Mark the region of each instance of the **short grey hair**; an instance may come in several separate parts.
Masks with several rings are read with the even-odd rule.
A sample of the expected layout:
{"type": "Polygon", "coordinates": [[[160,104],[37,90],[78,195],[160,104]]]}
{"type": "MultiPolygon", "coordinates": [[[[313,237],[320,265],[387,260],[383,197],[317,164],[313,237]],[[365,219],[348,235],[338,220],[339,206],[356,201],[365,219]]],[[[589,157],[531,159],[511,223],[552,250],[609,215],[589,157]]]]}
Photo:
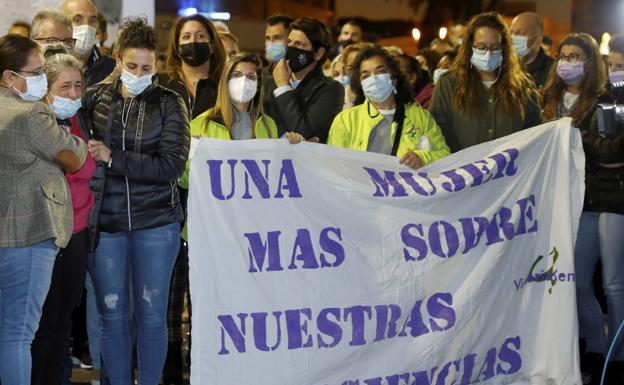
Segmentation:
{"type": "Polygon", "coordinates": [[[82,62],[68,53],[67,49],[64,44],[60,43],[50,44],[44,46],[42,50],[45,58],[45,65],[44,67],[49,87],[56,82],[59,74],[64,70],[68,68],[74,68],[80,71],[82,77],[84,77],[84,66],[82,62]]]}
{"type": "Polygon", "coordinates": [[[68,16],[61,12],[56,10],[50,9],[38,11],[34,17],[31,24],[31,39],[41,38],[41,27],[45,22],[50,21],[65,26],[69,30],[71,35],[72,27],[72,23],[68,16]]]}

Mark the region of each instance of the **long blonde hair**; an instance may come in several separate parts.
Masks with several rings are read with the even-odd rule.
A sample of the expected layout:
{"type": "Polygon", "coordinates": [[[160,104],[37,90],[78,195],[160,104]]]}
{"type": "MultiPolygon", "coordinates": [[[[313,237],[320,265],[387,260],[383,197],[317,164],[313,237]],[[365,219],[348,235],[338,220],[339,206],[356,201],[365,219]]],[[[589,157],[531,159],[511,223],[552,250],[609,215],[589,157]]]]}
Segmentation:
{"type": "Polygon", "coordinates": [[[255,124],[258,119],[264,119],[264,112],[262,102],[263,98],[262,77],[262,65],[258,55],[244,52],[240,52],[229,59],[219,81],[217,100],[215,106],[208,111],[205,122],[206,126],[212,121],[221,118],[225,126],[232,135],[232,131],[234,110],[231,99],[228,85],[231,74],[239,63],[249,63],[254,64],[256,68],[255,72],[257,76],[258,89],[254,97],[250,103],[250,115],[252,127],[252,135],[255,139],[255,124]]]}
{"type": "Polygon", "coordinates": [[[502,35],[502,53],[503,59],[499,71],[498,80],[492,87],[497,103],[500,103],[505,111],[511,114],[519,111],[521,117],[524,118],[524,107],[527,102],[539,103],[539,97],[533,81],[522,69],[517,55],[513,52],[510,33],[501,16],[495,12],[488,12],[474,16],[469,24],[466,38],[460,48],[454,64],[451,68],[457,79],[457,90],[454,97],[454,102],[462,113],[479,114],[479,93],[482,88],[481,79],[477,70],[472,67],[471,60],[475,33],[479,28],[486,27],[497,30],[502,35]]]}

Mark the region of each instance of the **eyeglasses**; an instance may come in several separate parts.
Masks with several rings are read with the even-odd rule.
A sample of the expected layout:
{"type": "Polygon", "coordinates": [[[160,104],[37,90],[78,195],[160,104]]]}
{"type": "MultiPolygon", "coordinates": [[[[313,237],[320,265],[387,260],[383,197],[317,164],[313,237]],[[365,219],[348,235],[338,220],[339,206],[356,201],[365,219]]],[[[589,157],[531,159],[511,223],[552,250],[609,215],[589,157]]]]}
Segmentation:
{"type": "Polygon", "coordinates": [[[37,69],[33,71],[29,71],[23,70],[17,71],[15,72],[30,74],[34,76],[40,76],[44,74],[45,74],[47,68],[45,65],[43,68],[37,69]]]}
{"type": "Polygon", "coordinates": [[[477,50],[484,51],[497,51],[502,50],[503,46],[501,43],[495,43],[488,45],[482,43],[478,43],[473,45],[473,48],[477,50]]]}
{"type": "Polygon", "coordinates": [[[76,39],[73,38],[61,39],[54,37],[49,37],[45,38],[35,38],[34,40],[43,44],[51,44],[62,43],[71,48],[75,46],[76,39]]]}
{"type": "Polygon", "coordinates": [[[258,77],[256,73],[248,73],[244,74],[244,73],[237,71],[231,72],[230,79],[234,79],[239,78],[244,76],[248,79],[252,81],[257,81],[258,79],[258,77]]]}
{"type": "Polygon", "coordinates": [[[584,61],[580,54],[575,53],[571,53],[568,55],[560,54],[557,56],[557,60],[560,61],[564,61],[573,64],[583,61],[584,61]]]}

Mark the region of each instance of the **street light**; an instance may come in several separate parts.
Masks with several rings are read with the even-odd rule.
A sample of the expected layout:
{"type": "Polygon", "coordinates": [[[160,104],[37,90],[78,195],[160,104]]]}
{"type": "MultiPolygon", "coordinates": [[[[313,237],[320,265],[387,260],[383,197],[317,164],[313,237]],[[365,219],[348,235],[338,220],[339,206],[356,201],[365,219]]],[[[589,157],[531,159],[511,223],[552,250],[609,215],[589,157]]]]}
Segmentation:
{"type": "Polygon", "coordinates": [[[413,28],[412,31],[412,36],[416,43],[418,43],[421,37],[421,33],[418,28],[413,28]]]}
{"type": "Polygon", "coordinates": [[[448,31],[449,30],[445,27],[441,27],[439,30],[439,37],[442,41],[443,40],[446,38],[448,31]]]}

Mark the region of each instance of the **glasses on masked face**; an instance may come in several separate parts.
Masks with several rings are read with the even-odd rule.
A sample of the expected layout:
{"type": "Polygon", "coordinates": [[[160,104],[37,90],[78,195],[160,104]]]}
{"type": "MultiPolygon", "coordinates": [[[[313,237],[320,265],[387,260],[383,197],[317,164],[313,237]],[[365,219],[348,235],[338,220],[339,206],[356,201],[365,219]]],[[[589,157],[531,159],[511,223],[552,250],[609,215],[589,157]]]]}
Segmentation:
{"type": "Polygon", "coordinates": [[[34,40],[42,44],[51,44],[62,43],[68,47],[70,48],[74,48],[76,40],[76,39],[73,38],[61,39],[54,37],[49,37],[45,38],[35,38],[34,40]]]}

